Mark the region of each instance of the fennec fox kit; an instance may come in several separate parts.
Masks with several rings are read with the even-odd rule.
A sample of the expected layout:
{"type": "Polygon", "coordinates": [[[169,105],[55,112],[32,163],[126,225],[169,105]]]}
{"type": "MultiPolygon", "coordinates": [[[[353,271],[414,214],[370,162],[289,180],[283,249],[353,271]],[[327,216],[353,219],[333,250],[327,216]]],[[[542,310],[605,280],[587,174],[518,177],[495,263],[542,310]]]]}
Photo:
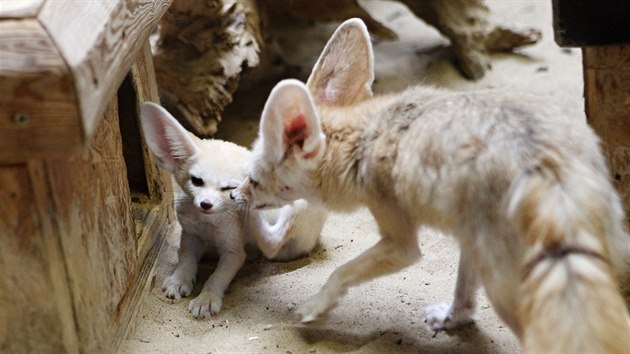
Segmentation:
{"type": "Polygon", "coordinates": [[[375,217],[382,238],[374,247],[334,271],[319,293],[297,310],[303,321],[311,321],[331,308],[350,286],[402,269],[418,260],[421,254],[417,241],[417,229],[424,224],[455,236],[461,248],[459,268],[453,304],[431,306],[425,311],[427,325],[434,330],[451,329],[468,323],[474,310],[476,289],[482,284],[496,312],[520,339],[524,352],[628,352],[630,348],[629,316],[616,279],[628,266],[629,240],[623,225],[623,211],[609,178],[596,136],[588,126],[549,101],[526,95],[498,91],[452,92],[426,87],[413,87],[399,93],[372,97],[373,55],[366,28],[360,20],[350,19],[339,27],[326,46],[305,86],[296,80],[284,80],[273,89],[263,111],[259,135],[248,170],[249,176],[232,194],[238,200],[248,200],[254,205],[281,205],[301,197],[335,210],[348,211],[365,204],[375,217]]]}
{"type": "Polygon", "coordinates": [[[216,269],[205,283],[200,294],[190,302],[189,310],[195,318],[204,318],[218,313],[221,308],[224,292],[246,258],[245,244],[256,244],[269,259],[288,260],[309,253],[317,244],[326,216],[323,210],[310,207],[306,201],[299,200],[276,211],[251,211],[246,205],[237,205],[228,195],[246,176],[246,165],[250,157],[248,149],[220,140],[202,140],[185,130],[167,111],[157,104],[145,103],[141,109],[141,121],[147,145],[158,160],[160,165],[172,174],[179,188],[174,199],[178,221],[182,228],[180,247],[178,251],[178,263],[174,272],[163,281],[162,289],[167,297],[177,299],[190,295],[196,275],[198,261],[206,251],[219,257],[216,269]]]}

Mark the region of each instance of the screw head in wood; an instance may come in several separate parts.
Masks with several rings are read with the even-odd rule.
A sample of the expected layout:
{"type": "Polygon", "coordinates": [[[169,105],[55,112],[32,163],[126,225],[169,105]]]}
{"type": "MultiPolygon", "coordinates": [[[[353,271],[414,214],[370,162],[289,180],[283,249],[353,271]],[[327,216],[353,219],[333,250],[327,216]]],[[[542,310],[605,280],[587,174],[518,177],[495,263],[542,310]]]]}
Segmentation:
{"type": "Polygon", "coordinates": [[[16,112],[13,117],[14,123],[22,127],[28,126],[31,120],[31,119],[29,114],[25,112],[16,112]]]}

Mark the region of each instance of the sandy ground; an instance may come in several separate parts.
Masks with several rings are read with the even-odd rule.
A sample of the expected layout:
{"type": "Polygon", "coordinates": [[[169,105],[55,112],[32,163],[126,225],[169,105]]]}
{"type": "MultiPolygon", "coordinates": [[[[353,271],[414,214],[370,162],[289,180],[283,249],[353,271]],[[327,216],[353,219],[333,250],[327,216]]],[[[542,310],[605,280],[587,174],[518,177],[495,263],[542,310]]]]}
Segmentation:
{"type": "MultiPolygon", "coordinates": [[[[494,313],[482,291],[478,293],[479,303],[475,325],[459,331],[435,334],[425,328],[422,316],[425,307],[436,302],[450,302],[455,283],[458,252],[454,239],[427,229],[420,231],[419,236],[423,257],[420,262],[400,273],[378,279],[350,290],[333,312],[314,325],[305,326],[296,322],[292,310],[317,292],[335,268],[357,256],[379,239],[374,221],[365,209],[352,214],[331,214],[322,234],[321,245],[310,257],[291,262],[281,263],[258,259],[249,260],[233,281],[225,297],[222,311],[210,320],[194,320],[187,310],[189,299],[174,302],[162,296],[159,285],[175,266],[178,243],[177,232],[169,237],[160,254],[155,272],[154,288],[144,301],[135,330],[119,349],[124,353],[221,353],[234,352],[263,353],[318,353],[341,352],[375,353],[392,352],[435,353],[512,353],[520,351],[518,341],[494,313]]],[[[389,92],[420,83],[460,90],[490,87],[531,91],[567,102],[577,111],[576,120],[583,119],[581,55],[578,50],[560,49],[553,41],[550,1],[487,1],[496,21],[513,26],[534,27],[543,30],[544,37],[541,43],[514,53],[493,56],[493,68],[484,79],[477,82],[466,81],[452,65],[448,42],[434,30],[415,18],[399,3],[373,0],[363,2],[371,13],[399,33],[399,42],[374,42],[376,73],[375,92],[389,92]]],[[[226,112],[219,137],[249,146],[257,131],[259,113],[272,84],[285,75],[305,79],[324,44],[337,24],[295,29],[290,26],[275,34],[286,65],[252,72],[234,102],[226,112]]],[[[202,262],[194,297],[216,264],[211,259],[202,262]]]]}

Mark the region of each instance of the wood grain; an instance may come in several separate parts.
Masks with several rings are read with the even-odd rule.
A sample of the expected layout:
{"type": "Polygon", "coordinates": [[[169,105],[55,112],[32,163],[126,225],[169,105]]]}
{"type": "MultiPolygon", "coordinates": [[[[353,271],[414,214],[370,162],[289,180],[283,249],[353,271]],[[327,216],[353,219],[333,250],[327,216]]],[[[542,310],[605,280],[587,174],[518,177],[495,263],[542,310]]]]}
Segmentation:
{"type": "Polygon", "coordinates": [[[0,182],[0,342],[0,352],[115,352],[139,309],[138,303],[150,288],[151,270],[165,234],[174,222],[170,178],[159,169],[143,143],[138,124],[139,105],[146,100],[158,101],[152,58],[147,37],[171,1],[48,1],[38,10],[34,7],[23,15],[37,18],[0,20],[0,182]],[[143,181],[145,198],[132,203],[132,186],[128,166],[135,171],[134,178],[143,181]],[[130,84],[120,97],[130,94],[131,101],[118,102],[116,92],[127,75],[130,84]],[[128,147],[139,159],[127,161],[122,142],[129,142],[128,147]],[[134,132],[120,131],[124,120],[134,132]]]}
{"type": "Polygon", "coordinates": [[[132,190],[132,201],[131,206],[133,212],[136,232],[137,256],[140,266],[130,277],[128,290],[118,306],[120,310],[112,325],[117,329],[113,339],[113,346],[117,347],[131,329],[133,331],[135,319],[140,309],[141,299],[148,294],[152,287],[152,275],[156,259],[165,237],[175,223],[172,196],[171,178],[159,168],[157,164],[142,138],[140,131],[139,113],[140,105],[146,101],[159,102],[158,92],[155,78],[150,45],[147,41],[138,55],[123,86],[129,81],[130,86],[129,90],[122,88],[119,93],[132,91],[133,102],[126,101],[128,106],[123,108],[119,101],[119,114],[121,122],[121,127],[131,127],[132,133],[121,130],[123,142],[126,148],[134,151],[134,158],[130,160],[126,154],[125,158],[128,170],[136,169],[136,173],[141,172],[146,191],[132,190]],[[125,118],[131,122],[122,122],[125,118]],[[131,164],[139,165],[132,168],[131,164]]]}
{"type": "Polygon", "coordinates": [[[38,12],[42,5],[45,0],[4,0],[0,2],[0,19],[5,18],[19,18],[34,17],[38,12]]]}
{"type": "Polygon", "coordinates": [[[46,156],[63,155],[79,146],[82,140],[82,131],[76,109],[76,99],[70,76],[60,55],[47,34],[35,20],[5,20],[0,22],[0,98],[0,163],[12,163],[24,161],[28,158],[46,156]]]}
{"type": "Polygon", "coordinates": [[[26,165],[0,166],[0,240],[0,352],[4,353],[23,352],[28,353],[65,352],[62,337],[62,327],[55,301],[51,301],[54,289],[48,273],[48,260],[36,209],[33,208],[34,191],[29,180],[29,173],[26,165]]]}
{"type": "Polygon", "coordinates": [[[583,49],[586,109],[588,122],[602,139],[602,145],[604,152],[608,159],[613,181],[624,203],[628,227],[630,228],[630,46],[609,46],[605,47],[591,47],[583,49]]]}
{"type": "Polygon", "coordinates": [[[139,262],[134,234],[135,230],[130,203],[131,198],[126,178],[126,169],[122,153],[116,101],[114,98],[110,104],[88,151],[66,159],[46,160],[46,169],[50,186],[50,193],[59,231],[71,291],[81,352],[109,352],[113,350],[112,341],[116,328],[111,325],[121,309],[118,307],[130,286],[129,282],[138,270],[139,262]]]}
{"type": "Polygon", "coordinates": [[[74,80],[82,122],[85,134],[88,138],[94,135],[99,121],[107,105],[123,80],[135,57],[173,0],[117,0],[115,1],[47,1],[38,14],[38,18],[42,25],[49,33],[67,64],[74,80]]]}
{"type": "Polygon", "coordinates": [[[136,60],[132,66],[127,79],[130,87],[119,89],[119,100],[129,100],[126,104],[129,107],[121,107],[119,113],[121,117],[121,125],[129,127],[127,130],[132,130],[135,136],[129,136],[130,132],[123,131],[123,142],[129,145],[133,145],[133,149],[137,155],[134,162],[136,168],[141,169],[141,176],[146,187],[145,194],[151,201],[160,200],[164,197],[163,189],[165,185],[170,185],[170,178],[163,180],[164,175],[161,171],[145,143],[143,138],[139,120],[138,120],[140,105],[147,101],[159,103],[158,91],[152,57],[151,48],[148,40],[143,47],[136,60]],[[125,98],[120,97],[123,90],[130,91],[125,98]],[[127,119],[131,122],[122,122],[123,119],[127,119]]]}

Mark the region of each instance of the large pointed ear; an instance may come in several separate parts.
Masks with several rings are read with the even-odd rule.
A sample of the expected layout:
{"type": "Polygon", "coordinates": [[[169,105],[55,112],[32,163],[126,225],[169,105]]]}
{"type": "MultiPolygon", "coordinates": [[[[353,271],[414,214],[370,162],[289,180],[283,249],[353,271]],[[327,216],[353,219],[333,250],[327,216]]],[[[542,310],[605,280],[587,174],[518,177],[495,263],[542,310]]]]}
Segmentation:
{"type": "Polygon", "coordinates": [[[294,154],[298,161],[307,164],[315,162],[322,156],[325,146],[325,139],[311,95],[306,86],[298,80],[288,79],[277,84],[272,91],[265,105],[262,116],[260,131],[265,154],[277,161],[284,159],[290,154],[294,154]]]}
{"type": "Polygon", "coordinates": [[[372,96],[371,87],[374,79],[373,60],[373,52],[367,29],[363,21],[357,18],[353,18],[346,21],[339,26],[328,42],[314,67],[308,80],[307,85],[317,103],[343,106],[358,102],[372,96]]]}
{"type": "Polygon", "coordinates": [[[162,167],[172,172],[181,167],[189,160],[194,157],[199,153],[199,149],[196,144],[192,135],[182,127],[180,123],[169,113],[164,108],[157,104],[148,102],[143,104],[140,109],[140,119],[146,142],[149,148],[155,156],[162,167]]]}

